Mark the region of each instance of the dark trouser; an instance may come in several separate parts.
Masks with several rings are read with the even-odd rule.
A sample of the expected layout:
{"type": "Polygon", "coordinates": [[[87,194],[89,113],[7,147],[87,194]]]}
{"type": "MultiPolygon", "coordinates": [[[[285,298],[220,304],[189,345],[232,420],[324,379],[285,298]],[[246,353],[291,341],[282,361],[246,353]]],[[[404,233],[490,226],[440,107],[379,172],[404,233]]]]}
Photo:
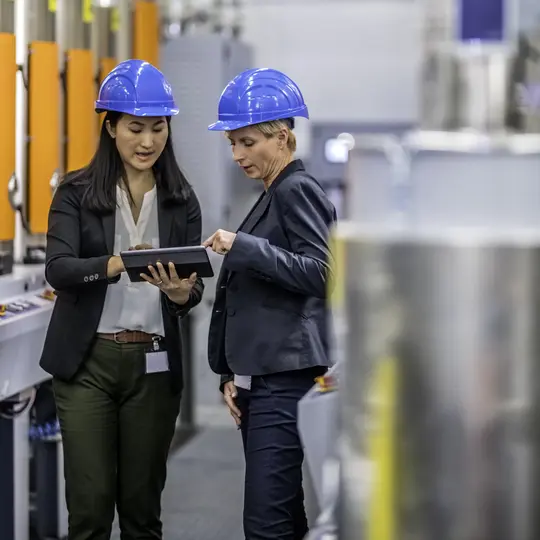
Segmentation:
{"type": "Polygon", "coordinates": [[[246,463],[244,514],[244,532],[246,540],[301,540],[308,534],[308,526],[304,506],[304,496],[302,486],[302,474],[303,452],[297,429],[297,412],[298,402],[314,384],[314,378],[324,372],[325,367],[305,370],[253,377],[250,391],[239,389],[238,403],[241,413],[241,427],[246,463]]]}
{"type": "Polygon", "coordinates": [[[162,538],[161,507],[161,494],[165,484],[167,459],[179,409],[180,395],[172,392],[169,372],[145,374],[145,351],[148,345],[135,343],[121,344],[97,338],[89,358],[74,380],[67,383],[54,379],[53,385],[63,440],[67,504],[69,515],[69,540],[109,540],[116,506],[118,513],[122,540],[150,540],[162,538]]]}

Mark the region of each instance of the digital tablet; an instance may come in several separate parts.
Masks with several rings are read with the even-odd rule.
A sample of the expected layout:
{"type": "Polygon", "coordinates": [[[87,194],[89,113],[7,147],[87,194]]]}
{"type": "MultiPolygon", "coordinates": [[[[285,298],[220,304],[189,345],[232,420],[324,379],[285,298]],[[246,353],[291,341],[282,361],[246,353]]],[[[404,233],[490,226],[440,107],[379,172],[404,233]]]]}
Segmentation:
{"type": "Polygon", "coordinates": [[[205,278],[213,277],[214,273],[206,249],[201,246],[191,246],[189,247],[181,247],[154,249],[147,249],[123,251],[120,254],[124,264],[127,274],[132,282],[139,282],[144,280],[140,276],[141,272],[150,275],[150,273],[147,266],[152,265],[157,271],[156,262],[161,262],[166,271],[169,263],[173,262],[178,275],[180,279],[188,278],[193,272],[197,273],[198,277],[205,278]]]}

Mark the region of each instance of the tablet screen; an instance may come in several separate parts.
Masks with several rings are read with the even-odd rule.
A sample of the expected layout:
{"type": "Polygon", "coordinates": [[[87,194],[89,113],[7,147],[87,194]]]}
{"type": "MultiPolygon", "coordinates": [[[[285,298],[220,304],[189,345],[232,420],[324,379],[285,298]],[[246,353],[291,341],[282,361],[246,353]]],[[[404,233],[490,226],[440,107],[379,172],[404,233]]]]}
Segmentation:
{"type": "Polygon", "coordinates": [[[148,265],[156,266],[157,262],[161,262],[166,270],[170,262],[172,262],[180,279],[188,278],[193,273],[197,273],[198,277],[204,278],[213,277],[214,273],[208,255],[206,248],[199,246],[190,246],[188,247],[181,247],[154,249],[124,251],[119,254],[122,259],[128,275],[132,282],[139,282],[144,280],[140,276],[141,272],[149,275],[148,265]]]}

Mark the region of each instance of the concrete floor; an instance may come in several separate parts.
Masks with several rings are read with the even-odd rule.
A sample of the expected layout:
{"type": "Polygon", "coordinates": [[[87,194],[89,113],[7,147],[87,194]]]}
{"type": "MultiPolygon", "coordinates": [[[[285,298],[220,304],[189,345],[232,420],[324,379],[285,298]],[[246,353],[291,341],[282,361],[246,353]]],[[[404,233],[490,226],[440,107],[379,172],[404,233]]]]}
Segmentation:
{"type": "MultiPolygon", "coordinates": [[[[244,467],[240,436],[234,426],[206,428],[170,458],[168,478],[163,498],[163,508],[164,540],[242,540],[243,536],[241,520],[243,499],[243,477],[244,467]]],[[[117,529],[113,536],[113,540],[120,540],[117,529]]]]}

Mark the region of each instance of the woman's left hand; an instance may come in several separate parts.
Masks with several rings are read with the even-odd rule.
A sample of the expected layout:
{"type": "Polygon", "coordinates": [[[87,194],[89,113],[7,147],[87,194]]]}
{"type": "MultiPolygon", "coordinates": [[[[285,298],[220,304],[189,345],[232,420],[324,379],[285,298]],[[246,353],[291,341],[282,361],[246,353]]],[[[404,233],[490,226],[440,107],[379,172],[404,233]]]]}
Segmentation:
{"type": "Polygon", "coordinates": [[[142,279],[151,284],[157,287],[173,302],[180,305],[186,304],[189,299],[191,291],[196,282],[197,274],[193,273],[188,279],[180,279],[177,274],[174,263],[170,262],[168,266],[168,272],[160,262],[157,262],[157,269],[150,265],[148,268],[151,275],[141,274],[142,279]]]}

